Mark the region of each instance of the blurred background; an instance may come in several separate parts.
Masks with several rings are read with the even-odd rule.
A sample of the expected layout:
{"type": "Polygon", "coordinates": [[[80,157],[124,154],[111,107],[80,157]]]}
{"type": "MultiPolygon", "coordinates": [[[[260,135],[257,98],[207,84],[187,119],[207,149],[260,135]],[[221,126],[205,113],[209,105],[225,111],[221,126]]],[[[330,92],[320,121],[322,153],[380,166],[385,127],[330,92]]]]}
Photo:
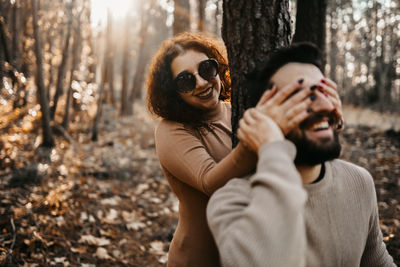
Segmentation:
{"type": "MultiPolygon", "coordinates": [[[[154,146],[153,133],[157,120],[147,113],[144,105],[147,70],[152,57],[164,40],[182,31],[204,31],[221,38],[224,7],[241,1],[204,0],[0,0],[0,259],[0,265],[7,266],[162,266],[166,263],[169,244],[177,222],[177,199],[171,192],[160,169],[154,146]]],[[[368,169],[375,178],[382,229],[385,241],[396,262],[400,263],[400,107],[400,2],[396,0],[324,0],[326,74],[337,83],[344,106],[346,125],[342,138],[343,148],[342,158],[356,163],[368,169]]],[[[292,32],[295,30],[298,1],[288,1],[292,32]]]]}

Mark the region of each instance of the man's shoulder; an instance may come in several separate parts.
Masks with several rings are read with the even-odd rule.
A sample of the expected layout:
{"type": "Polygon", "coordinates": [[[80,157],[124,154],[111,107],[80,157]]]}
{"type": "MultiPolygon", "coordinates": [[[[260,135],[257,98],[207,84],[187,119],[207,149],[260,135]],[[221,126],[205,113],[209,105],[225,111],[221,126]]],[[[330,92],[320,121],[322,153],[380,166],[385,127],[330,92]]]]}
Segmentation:
{"type": "Polygon", "coordinates": [[[334,177],[335,176],[339,176],[344,178],[345,179],[351,179],[374,186],[373,179],[371,175],[368,170],[363,167],[347,161],[339,159],[335,159],[335,160],[329,162],[329,164],[331,164],[334,177]]]}

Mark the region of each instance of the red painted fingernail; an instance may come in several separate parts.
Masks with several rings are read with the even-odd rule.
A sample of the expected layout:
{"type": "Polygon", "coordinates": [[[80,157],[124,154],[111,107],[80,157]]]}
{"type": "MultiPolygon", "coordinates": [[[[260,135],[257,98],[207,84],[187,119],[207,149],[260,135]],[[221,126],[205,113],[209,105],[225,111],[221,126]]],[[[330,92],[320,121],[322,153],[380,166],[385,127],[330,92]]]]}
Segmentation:
{"type": "Polygon", "coordinates": [[[326,83],[326,82],[325,78],[322,78],[321,81],[322,83],[326,83]]]}

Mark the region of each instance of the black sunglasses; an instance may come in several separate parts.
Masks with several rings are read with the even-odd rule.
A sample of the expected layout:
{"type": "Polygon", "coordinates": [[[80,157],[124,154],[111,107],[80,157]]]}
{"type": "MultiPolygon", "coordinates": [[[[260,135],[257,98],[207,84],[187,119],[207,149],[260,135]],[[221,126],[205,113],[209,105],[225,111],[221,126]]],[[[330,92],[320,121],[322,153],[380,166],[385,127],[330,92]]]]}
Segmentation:
{"type": "MultiPolygon", "coordinates": [[[[196,78],[194,74],[186,71],[184,71],[177,75],[177,76],[174,80],[176,87],[177,92],[186,93],[190,92],[195,89],[196,85],[196,78]]],[[[218,73],[219,64],[217,60],[212,58],[208,59],[200,62],[198,66],[198,74],[205,80],[209,81],[214,78],[215,78],[218,73]]]]}

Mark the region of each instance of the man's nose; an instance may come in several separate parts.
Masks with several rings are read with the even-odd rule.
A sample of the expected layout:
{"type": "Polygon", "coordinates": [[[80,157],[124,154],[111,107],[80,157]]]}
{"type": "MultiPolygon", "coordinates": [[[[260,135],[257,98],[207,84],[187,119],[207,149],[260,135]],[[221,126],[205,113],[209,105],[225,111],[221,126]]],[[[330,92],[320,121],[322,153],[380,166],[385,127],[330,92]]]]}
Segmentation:
{"type": "Polygon", "coordinates": [[[315,90],[314,95],[315,93],[315,99],[312,104],[311,107],[312,111],[316,113],[319,112],[330,112],[334,110],[335,108],[333,104],[330,100],[328,96],[327,96],[323,93],[321,91],[315,90]]]}

